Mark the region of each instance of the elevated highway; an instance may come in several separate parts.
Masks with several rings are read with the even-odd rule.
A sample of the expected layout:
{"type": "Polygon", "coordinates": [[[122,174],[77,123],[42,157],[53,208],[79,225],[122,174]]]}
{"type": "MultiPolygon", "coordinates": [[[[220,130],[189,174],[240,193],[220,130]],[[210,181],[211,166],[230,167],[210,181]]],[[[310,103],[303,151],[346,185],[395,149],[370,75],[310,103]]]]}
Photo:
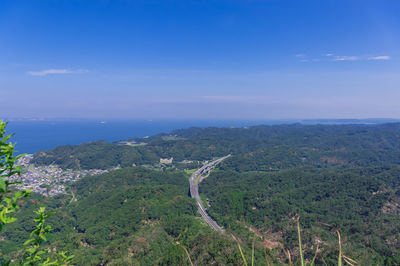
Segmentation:
{"type": "Polygon", "coordinates": [[[202,217],[206,222],[209,225],[216,231],[223,233],[225,233],[224,232],[223,228],[218,225],[208,214],[204,206],[203,205],[199,195],[199,183],[210,174],[211,170],[215,168],[215,166],[227,158],[231,156],[230,154],[228,155],[220,158],[210,162],[204,165],[191,175],[190,180],[190,191],[191,197],[195,199],[197,203],[198,207],[198,209],[202,217]]]}

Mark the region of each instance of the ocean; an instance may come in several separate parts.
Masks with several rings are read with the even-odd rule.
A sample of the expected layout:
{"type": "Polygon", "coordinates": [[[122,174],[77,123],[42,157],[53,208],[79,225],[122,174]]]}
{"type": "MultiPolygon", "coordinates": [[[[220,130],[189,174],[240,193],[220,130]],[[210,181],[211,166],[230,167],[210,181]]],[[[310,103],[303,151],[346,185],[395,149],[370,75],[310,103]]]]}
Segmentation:
{"type": "Polygon", "coordinates": [[[2,119],[9,122],[7,129],[7,134],[15,133],[10,142],[16,143],[16,153],[34,153],[38,151],[51,149],[61,145],[73,145],[100,140],[110,142],[139,137],[151,136],[160,133],[168,133],[176,129],[180,129],[192,127],[207,127],[211,126],[218,127],[241,127],[265,124],[263,125],[289,124],[299,122],[304,124],[375,124],[393,122],[399,122],[399,120],[391,119],[366,119],[362,120],[354,119],[332,119],[310,120],[297,120],[293,119],[283,120],[237,120],[233,121],[223,120],[103,120],[86,120],[82,119],[68,120],[22,120],[2,119]]]}
{"type": "Polygon", "coordinates": [[[168,133],[176,129],[188,128],[193,126],[200,127],[216,126],[217,127],[241,127],[262,124],[276,124],[278,121],[222,121],[200,120],[195,121],[183,120],[108,120],[103,121],[99,120],[53,120],[55,121],[46,120],[42,121],[38,120],[34,121],[28,120],[10,120],[6,130],[7,133],[15,133],[10,142],[16,143],[16,154],[27,153],[34,153],[38,151],[51,149],[61,145],[73,145],[100,140],[111,142],[132,138],[150,136],[160,133],[168,133]]]}

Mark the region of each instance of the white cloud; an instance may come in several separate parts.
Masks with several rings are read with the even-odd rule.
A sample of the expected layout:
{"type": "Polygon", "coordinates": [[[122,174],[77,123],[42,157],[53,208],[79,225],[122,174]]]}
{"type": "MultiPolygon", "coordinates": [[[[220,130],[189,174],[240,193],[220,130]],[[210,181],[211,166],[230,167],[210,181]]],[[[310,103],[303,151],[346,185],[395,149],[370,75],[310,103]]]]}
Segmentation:
{"type": "Polygon", "coordinates": [[[305,58],[308,57],[304,54],[296,54],[295,56],[299,58],[305,58]]]}
{"type": "Polygon", "coordinates": [[[324,55],[328,57],[330,57],[334,55],[332,53],[328,53],[324,55]]]}
{"type": "Polygon", "coordinates": [[[62,69],[45,69],[47,70],[37,71],[31,71],[27,72],[28,75],[35,76],[44,76],[56,74],[81,74],[88,73],[88,70],[80,69],[76,70],[62,69]]]}
{"type": "Polygon", "coordinates": [[[390,56],[376,56],[368,58],[368,60],[390,60],[390,56]]]}
{"type": "Polygon", "coordinates": [[[334,61],[354,61],[359,60],[359,57],[355,56],[336,56],[334,59],[334,61]]]}

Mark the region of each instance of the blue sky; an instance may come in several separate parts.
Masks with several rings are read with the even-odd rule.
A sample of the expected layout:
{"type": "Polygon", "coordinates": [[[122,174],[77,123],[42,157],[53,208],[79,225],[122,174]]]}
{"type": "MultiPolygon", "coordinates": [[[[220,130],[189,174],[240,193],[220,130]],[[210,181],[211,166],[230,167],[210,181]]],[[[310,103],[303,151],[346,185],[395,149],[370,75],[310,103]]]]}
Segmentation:
{"type": "Polygon", "coordinates": [[[293,1],[277,0],[255,1],[160,1],[144,0],[140,1],[72,0],[33,1],[3,0],[0,4],[0,117],[45,117],[113,118],[252,119],[315,118],[366,118],[383,117],[400,118],[400,5],[400,1],[336,0],[293,1]]]}

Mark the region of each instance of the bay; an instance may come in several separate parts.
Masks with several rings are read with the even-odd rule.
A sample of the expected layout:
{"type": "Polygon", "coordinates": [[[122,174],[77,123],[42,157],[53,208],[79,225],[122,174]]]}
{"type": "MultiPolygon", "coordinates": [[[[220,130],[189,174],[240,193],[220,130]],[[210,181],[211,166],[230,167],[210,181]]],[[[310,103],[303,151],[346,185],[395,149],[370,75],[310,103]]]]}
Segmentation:
{"type": "Polygon", "coordinates": [[[278,121],[223,121],[201,120],[107,120],[103,121],[99,120],[34,120],[8,120],[7,133],[15,133],[10,142],[16,143],[16,153],[34,153],[38,151],[51,149],[61,145],[75,145],[87,142],[102,140],[109,142],[139,137],[151,136],[160,133],[168,133],[173,130],[191,127],[206,127],[210,126],[223,127],[240,127],[261,124],[274,124],[278,121]]]}
{"type": "Polygon", "coordinates": [[[177,120],[100,120],[78,119],[38,120],[16,119],[2,119],[8,121],[7,134],[15,133],[10,142],[16,143],[16,153],[34,153],[43,150],[48,150],[61,145],[73,145],[100,140],[111,142],[133,138],[151,136],[160,133],[168,133],[176,129],[180,129],[192,127],[241,127],[257,125],[271,125],[300,123],[308,125],[319,124],[376,124],[394,122],[400,122],[396,119],[342,119],[298,120],[294,119],[278,120],[177,120]]]}

